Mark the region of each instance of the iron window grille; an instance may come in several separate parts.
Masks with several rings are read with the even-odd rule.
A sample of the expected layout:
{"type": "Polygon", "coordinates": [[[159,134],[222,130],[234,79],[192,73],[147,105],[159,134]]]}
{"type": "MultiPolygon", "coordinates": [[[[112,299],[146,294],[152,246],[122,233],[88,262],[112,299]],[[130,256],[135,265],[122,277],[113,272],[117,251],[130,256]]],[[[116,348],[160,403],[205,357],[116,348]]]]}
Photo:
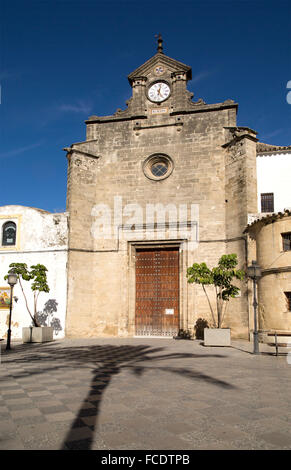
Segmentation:
{"type": "Polygon", "coordinates": [[[291,232],[286,232],[288,233],[284,233],[280,234],[282,235],[283,248],[283,251],[290,251],[291,249],[291,232]]]}
{"type": "Polygon", "coordinates": [[[168,162],[164,161],[158,161],[151,166],[151,171],[153,175],[157,177],[161,177],[163,176],[167,173],[168,169],[168,162]]]}
{"type": "Polygon", "coordinates": [[[261,212],[274,212],[274,193],[261,193],[261,212]]]}
{"type": "Polygon", "coordinates": [[[3,225],[2,234],[2,246],[14,246],[16,243],[16,225],[14,222],[10,221],[8,222],[7,222],[3,225]]]}
{"type": "Polygon", "coordinates": [[[291,311],[291,292],[285,292],[286,301],[287,303],[287,307],[288,311],[291,311]]]}

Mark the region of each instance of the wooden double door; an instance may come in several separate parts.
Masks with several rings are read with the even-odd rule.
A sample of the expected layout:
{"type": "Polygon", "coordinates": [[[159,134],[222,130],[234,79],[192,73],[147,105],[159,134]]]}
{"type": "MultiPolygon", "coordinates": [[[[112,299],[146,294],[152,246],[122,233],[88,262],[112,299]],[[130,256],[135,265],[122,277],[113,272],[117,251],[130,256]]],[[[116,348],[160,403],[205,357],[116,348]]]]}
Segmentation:
{"type": "Polygon", "coordinates": [[[135,325],[136,335],[161,336],[174,336],[178,333],[179,325],[179,248],[136,249],[136,302],[135,325]]]}

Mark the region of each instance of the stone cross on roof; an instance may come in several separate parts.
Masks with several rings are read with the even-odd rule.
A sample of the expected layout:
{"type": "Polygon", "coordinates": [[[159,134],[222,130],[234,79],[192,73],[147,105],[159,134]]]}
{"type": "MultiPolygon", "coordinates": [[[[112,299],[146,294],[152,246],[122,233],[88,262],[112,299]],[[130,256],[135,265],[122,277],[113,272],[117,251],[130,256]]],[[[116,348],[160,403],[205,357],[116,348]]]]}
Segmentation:
{"type": "Polygon", "coordinates": [[[163,44],[162,46],[163,40],[160,32],[159,35],[156,35],[154,36],[158,38],[158,42],[157,40],[158,44],[157,51],[158,53],[162,53],[163,55],[163,44]]]}

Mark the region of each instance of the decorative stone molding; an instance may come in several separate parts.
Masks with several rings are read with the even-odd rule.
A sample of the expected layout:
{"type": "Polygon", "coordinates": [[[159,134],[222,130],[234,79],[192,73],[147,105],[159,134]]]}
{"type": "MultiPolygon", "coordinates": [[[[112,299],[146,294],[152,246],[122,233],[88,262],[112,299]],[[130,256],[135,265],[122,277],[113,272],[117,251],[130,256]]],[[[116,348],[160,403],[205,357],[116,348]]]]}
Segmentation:
{"type": "Polygon", "coordinates": [[[227,139],[229,140],[221,146],[227,149],[232,160],[236,160],[243,152],[242,146],[243,144],[243,139],[249,139],[255,142],[259,139],[256,138],[257,132],[247,127],[236,126],[236,127],[225,126],[224,128],[228,131],[227,139]]]}
{"type": "Polygon", "coordinates": [[[177,81],[184,80],[182,81],[187,81],[187,76],[185,72],[183,71],[176,71],[171,74],[172,82],[175,83],[177,81]]]}
{"type": "Polygon", "coordinates": [[[146,86],[147,78],[148,77],[135,77],[135,78],[132,83],[132,86],[133,88],[137,86],[146,86]]]}
{"type": "Polygon", "coordinates": [[[157,66],[163,66],[169,70],[175,72],[183,72],[186,76],[187,80],[191,80],[192,76],[192,71],[191,67],[184,64],[180,62],[165,55],[165,54],[158,53],[150,59],[127,76],[131,86],[133,82],[138,77],[147,75],[157,66]]]}
{"type": "Polygon", "coordinates": [[[147,158],[143,164],[143,171],[146,177],[152,180],[157,181],[164,180],[170,176],[174,168],[174,164],[172,159],[168,155],[160,153],[151,155],[147,158]],[[160,162],[161,168],[164,172],[164,173],[160,175],[156,174],[153,170],[160,162]]]}

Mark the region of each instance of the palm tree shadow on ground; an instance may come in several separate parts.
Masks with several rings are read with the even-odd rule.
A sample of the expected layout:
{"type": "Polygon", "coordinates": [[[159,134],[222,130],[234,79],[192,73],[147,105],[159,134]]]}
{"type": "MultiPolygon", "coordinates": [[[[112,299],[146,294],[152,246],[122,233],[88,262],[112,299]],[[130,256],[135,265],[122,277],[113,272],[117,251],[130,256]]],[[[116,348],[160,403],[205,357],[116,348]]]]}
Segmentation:
{"type": "MultiPolygon", "coordinates": [[[[112,347],[111,353],[105,358],[101,367],[94,369],[89,392],[84,400],[74,421],[62,445],[62,450],[73,449],[91,450],[94,437],[94,433],[97,427],[98,417],[102,398],[113,377],[117,375],[125,369],[131,370],[135,375],[140,376],[145,372],[152,369],[169,372],[181,375],[190,379],[203,380],[209,383],[226,388],[234,388],[231,384],[214,378],[213,377],[184,368],[161,367],[153,365],[151,368],[152,363],[171,359],[192,358],[198,356],[194,354],[177,353],[152,355],[154,353],[160,353],[164,348],[151,348],[148,346],[121,346],[117,347],[112,347]],[[75,430],[82,423],[82,419],[88,412],[86,405],[89,401],[90,405],[94,405],[94,409],[90,413],[90,428],[92,432],[91,437],[78,441],[74,440],[75,430]],[[145,365],[141,365],[144,361],[145,365]]],[[[222,357],[224,356],[212,355],[214,357],[222,357]]],[[[199,355],[198,358],[206,357],[199,355]]]]}
{"type": "Polygon", "coordinates": [[[83,401],[75,418],[61,446],[61,450],[76,449],[91,450],[98,420],[102,398],[112,379],[126,368],[139,377],[144,373],[150,370],[158,370],[180,375],[191,380],[200,380],[223,388],[234,389],[235,387],[227,382],[215,378],[192,369],[173,367],[161,367],[158,362],[176,359],[201,359],[210,357],[223,359],[224,355],[210,354],[176,353],[162,354],[163,347],[152,347],[148,345],[125,345],[117,346],[109,345],[64,346],[54,343],[47,344],[19,345],[6,355],[4,362],[26,366],[23,371],[13,374],[13,378],[39,375],[60,370],[87,368],[92,369],[92,378],[89,390],[86,397],[83,401]],[[77,428],[87,426],[91,431],[89,438],[76,440],[77,428]],[[85,422],[90,418],[89,425],[85,422]]]}

